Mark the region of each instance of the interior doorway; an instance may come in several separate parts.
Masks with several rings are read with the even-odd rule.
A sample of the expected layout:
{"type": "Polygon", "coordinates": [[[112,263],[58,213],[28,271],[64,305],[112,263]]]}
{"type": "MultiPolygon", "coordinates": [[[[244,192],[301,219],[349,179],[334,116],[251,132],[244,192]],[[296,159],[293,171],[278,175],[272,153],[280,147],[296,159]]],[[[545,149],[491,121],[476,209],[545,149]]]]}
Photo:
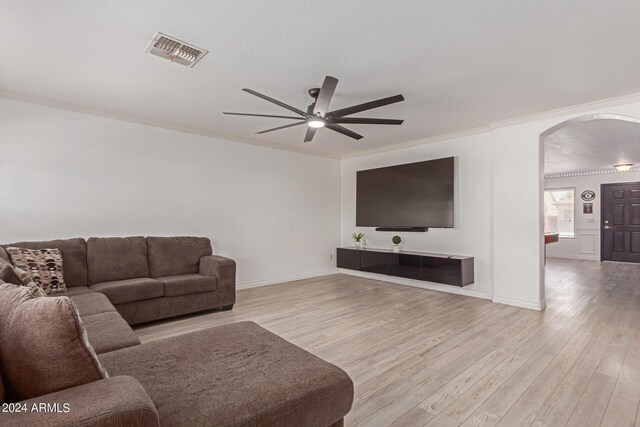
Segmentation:
{"type": "Polygon", "coordinates": [[[552,275],[564,270],[568,277],[575,273],[572,269],[591,269],[595,272],[602,268],[602,261],[611,261],[633,263],[633,268],[640,267],[640,188],[640,119],[616,114],[597,114],[578,117],[562,122],[542,133],[540,137],[541,151],[543,155],[540,191],[541,206],[540,219],[545,236],[540,236],[541,252],[545,257],[547,267],[542,275],[541,295],[548,297],[550,289],[546,289],[547,283],[559,283],[552,275]],[[549,233],[558,235],[556,239],[550,239],[549,233]]]}
{"type": "Polygon", "coordinates": [[[640,263],[640,181],[635,183],[601,184],[602,203],[601,224],[601,261],[612,261],[640,263]]]}

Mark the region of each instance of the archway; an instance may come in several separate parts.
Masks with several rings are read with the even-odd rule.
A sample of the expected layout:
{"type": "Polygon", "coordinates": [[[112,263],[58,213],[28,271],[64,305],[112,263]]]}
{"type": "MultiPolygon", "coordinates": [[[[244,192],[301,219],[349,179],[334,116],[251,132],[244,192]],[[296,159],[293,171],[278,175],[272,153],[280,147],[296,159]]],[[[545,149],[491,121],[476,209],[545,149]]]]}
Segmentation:
{"type": "MultiPolygon", "coordinates": [[[[632,128],[640,134],[640,118],[617,114],[589,114],[560,122],[540,134],[540,175],[539,190],[540,210],[539,214],[541,230],[545,230],[545,188],[547,187],[545,178],[556,178],[590,176],[615,172],[613,165],[620,162],[610,159],[602,159],[603,164],[596,161],[581,162],[584,170],[576,170],[565,173],[559,173],[549,174],[545,166],[549,168],[547,143],[558,148],[558,139],[561,145],[564,141],[558,135],[563,134],[570,134],[569,130],[573,129],[577,135],[582,134],[577,129],[595,128],[609,129],[613,127],[624,128],[632,128]]],[[[546,300],[546,282],[545,271],[542,271],[540,293],[542,302],[546,300]]],[[[541,266],[545,266],[546,246],[544,238],[540,238],[540,246],[541,266]]],[[[599,258],[600,250],[600,230],[596,240],[594,236],[593,246],[597,245],[598,249],[593,251],[593,258],[599,258]]],[[[588,207],[594,209],[594,204],[584,206],[584,210],[575,210],[574,218],[589,213],[588,207]]],[[[637,156],[633,159],[636,164],[640,163],[640,147],[637,156]]],[[[568,151],[574,154],[577,146],[574,140],[573,145],[568,151]]],[[[583,208],[582,203],[576,203],[577,199],[573,202],[573,207],[579,206],[583,208]]],[[[584,150],[594,149],[589,144],[585,144],[584,150]]],[[[597,227],[599,231],[599,210],[596,215],[598,219],[597,227]]],[[[582,244],[576,240],[573,245],[582,244]]],[[[576,195],[576,187],[574,187],[574,198],[576,195]]],[[[595,229],[595,220],[591,219],[595,229]]],[[[575,219],[573,226],[577,226],[575,219]]],[[[577,239],[575,232],[573,239],[577,239]]],[[[579,159],[574,164],[580,163],[579,159]]]]}

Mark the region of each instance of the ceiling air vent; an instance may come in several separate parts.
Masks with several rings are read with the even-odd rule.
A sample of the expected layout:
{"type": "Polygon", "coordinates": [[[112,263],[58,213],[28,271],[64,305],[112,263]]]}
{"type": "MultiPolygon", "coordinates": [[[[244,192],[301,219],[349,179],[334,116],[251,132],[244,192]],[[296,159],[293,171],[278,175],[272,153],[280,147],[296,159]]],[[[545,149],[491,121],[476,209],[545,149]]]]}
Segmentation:
{"type": "Polygon", "coordinates": [[[208,51],[194,46],[159,32],[153,38],[144,51],[152,54],[189,67],[193,67],[208,51]]]}

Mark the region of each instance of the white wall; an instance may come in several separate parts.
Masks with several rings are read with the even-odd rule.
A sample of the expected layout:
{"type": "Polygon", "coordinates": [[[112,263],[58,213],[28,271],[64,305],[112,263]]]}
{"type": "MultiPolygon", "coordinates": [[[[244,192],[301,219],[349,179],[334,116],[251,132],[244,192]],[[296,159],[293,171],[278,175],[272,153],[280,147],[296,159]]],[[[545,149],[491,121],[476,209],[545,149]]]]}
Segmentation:
{"type": "Polygon", "coordinates": [[[573,177],[551,178],[545,180],[545,188],[549,189],[558,188],[575,188],[575,238],[561,238],[559,242],[547,245],[547,257],[599,261],[601,256],[601,232],[600,228],[601,216],[601,185],[610,183],[633,182],[640,182],[640,172],[625,172],[596,175],[589,175],[573,177]],[[583,214],[583,201],[580,196],[584,190],[593,190],[597,196],[593,201],[593,214],[583,214]]]}
{"type": "MultiPolygon", "coordinates": [[[[476,257],[476,284],[472,287],[458,288],[443,286],[435,287],[443,291],[465,293],[480,296],[492,295],[493,301],[535,309],[545,308],[543,219],[544,155],[543,134],[554,126],[578,117],[600,114],[617,114],[640,118],[640,102],[634,102],[619,100],[588,106],[581,106],[561,112],[554,112],[532,118],[490,125],[485,132],[463,138],[454,138],[421,145],[380,153],[342,161],[342,201],[341,236],[343,245],[350,243],[349,236],[355,229],[355,174],[356,170],[442,157],[455,156],[459,158],[458,176],[457,225],[455,230],[431,230],[423,235],[407,235],[406,249],[468,255],[476,257]]],[[[377,233],[367,229],[370,246],[388,246],[389,233],[377,233]]],[[[409,280],[393,280],[409,284],[409,280]]]]}
{"type": "MultiPolygon", "coordinates": [[[[434,284],[433,288],[491,298],[495,301],[537,309],[544,307],[543,229],[542,206],[544,152],[540,135],[561,122],[586,115],[606,113],[640,117],[640,101],[577,108],[568,113],[552,113],[541,118],[492,125],[483,133],[339,161],[193,135],[8,100],[0,98],[0,198],[0,242],[75,236],[200,234],[212,238],[216,252],[237,259],[239,283],[262,283],[335,271],[330,258],[336,245],[350,243],[349,237],[355,228],[355,174],[356,170],[451,156],[457,157],[456,228],[405,235],[405,249],[475,256],[476,284],[462,289],[434,284]]],[[[368,230],[370,246],[388,247],[390,234],[368,230]]]]}
{"type": "Polygon", "coordinates": [[[339,241],[339,191],[340,161],[188,134],[4,99],[0,100],[0,242],[74,237],[144,235],[200,235],[212,238],[215,252],[237,260],[239,284],[260,283],[335,271],[330,257],[339,241]]]}
{"type": "Polygon", "coordinates": [[[492,205],[492,153],[490,136],[485,134],[434,143],[383,153],[343,160],[341,167],[342,180],[341,185],[341,203],[342,209],[341,234],[343,246],[352,244],[350,236],[356,230],[365,232],[369,248],[392,248],[390,238],[397,233],[403,238],[403,249],[436,253],[475,256],[475,283],[462,289],[451,286],[432,284],[395,278],[389,280],[413,285],[489,298],[492,296],[492,205]],[[373,228],[355,226],[356,172],[361,170],[446,157],[455,156],[455,229],[431,229],[424,233],[378,232],[373,228]]]}
{"type": "Polygon", "coordinates": [[[548,114],[545,118],[495,126],[492,132],[494,147],[494,244],[494,301],[503,302],[533,308],[540,308],[545,306],[543,257],[544,249],[542,209],[544,182],[543,172],[544,162],[544,152],[541,140],[542,134],[561,123],[579,117],[600,114],[617,114],[640,118],[640,102],[632,102],[621,104],[617,101],[613,104],[603,103],[601,107],[596,106],[575,108],[574,112],[563,114],[558,113],[548,114]]]}

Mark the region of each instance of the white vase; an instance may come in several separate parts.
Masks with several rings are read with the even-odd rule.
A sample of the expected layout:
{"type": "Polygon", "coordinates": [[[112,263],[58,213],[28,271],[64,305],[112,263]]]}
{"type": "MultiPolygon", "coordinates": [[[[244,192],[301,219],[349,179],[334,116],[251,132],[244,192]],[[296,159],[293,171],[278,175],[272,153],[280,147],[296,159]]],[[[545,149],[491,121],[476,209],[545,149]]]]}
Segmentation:
{"type": "Polygon", "coordinates": [[[398,245],[394,245],[393,248],[393,252],[398,253],[400,252],[400,246],[398,245]]]}
{"type": "Polygon", "coordinates": [[[361,242],[357,241],[354,244],[355,248],[357,249],[361,249],[362,245],[361,242]]]}

